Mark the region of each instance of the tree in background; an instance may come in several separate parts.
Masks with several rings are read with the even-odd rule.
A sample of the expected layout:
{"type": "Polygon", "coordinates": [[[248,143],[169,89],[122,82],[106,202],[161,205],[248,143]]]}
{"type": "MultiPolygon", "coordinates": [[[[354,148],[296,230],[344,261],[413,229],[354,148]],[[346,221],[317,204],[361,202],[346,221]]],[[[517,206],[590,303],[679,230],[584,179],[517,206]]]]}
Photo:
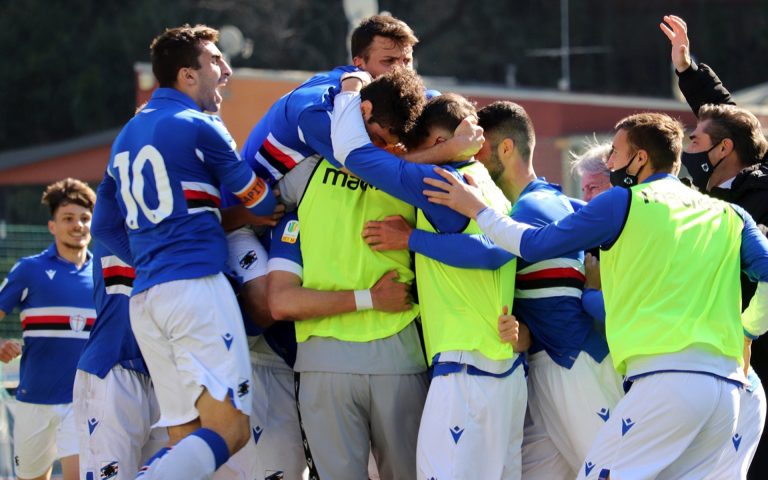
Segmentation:
{"type": "MultiPolygon", "coordinates": [[[[236,26],[255,44],[250,58],[233,57],[232,66],[274,69],[324,70],[346,62],[345,42],[347,27],[341,0],[181,0],[120,2],[113,0],[70,0],[64,3],[47,0],[0,0],[0,40],[6,48],[0,59],[0,151],[71,138],[116,127],[132,116],[135,102],[133,63],[148,61],[148,42],[164,28],[186,22],[236,26]]],[[[667,44],[657,27],[663,15],[675,12],[690,22],[694,52],[706,53],[700,60],[713,65],[728,86],[736,90],[768,80],[768,64],[754,54],[768,51],[768,3],[757,0],[647,0],[643,2],[623,2],[600,0],[569,0],[570,47],[602,47],[602,53],[570,56],[571,91],[671,97],[672,73],[667,44]]],[[[513,64],[518,87],[555,89],[561,76],[560,57],[531,56],[531,50],[560,48],[560,0],[478,0],[471,2],[459,0],[379,0],[379,7],[410,23],[421,40],[416,50],[419,71],[425,75],[456,77],[459,81],[503,84],[513,64]]]]}

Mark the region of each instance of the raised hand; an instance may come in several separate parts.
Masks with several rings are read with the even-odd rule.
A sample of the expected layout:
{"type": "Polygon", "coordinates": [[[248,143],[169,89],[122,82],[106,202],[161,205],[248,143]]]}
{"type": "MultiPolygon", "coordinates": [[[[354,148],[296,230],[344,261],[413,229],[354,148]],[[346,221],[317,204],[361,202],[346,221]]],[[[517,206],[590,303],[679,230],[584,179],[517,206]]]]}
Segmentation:
{"type": "Polygon", "coordinates": [[[689,68],[691,64],[689,41],[687,33],[687,23],[681,18],[674,15],[663,16],[663,22],[659,25],[662,31],[671,42],[671,58],[677,72],[681,73],[689,68]]]}

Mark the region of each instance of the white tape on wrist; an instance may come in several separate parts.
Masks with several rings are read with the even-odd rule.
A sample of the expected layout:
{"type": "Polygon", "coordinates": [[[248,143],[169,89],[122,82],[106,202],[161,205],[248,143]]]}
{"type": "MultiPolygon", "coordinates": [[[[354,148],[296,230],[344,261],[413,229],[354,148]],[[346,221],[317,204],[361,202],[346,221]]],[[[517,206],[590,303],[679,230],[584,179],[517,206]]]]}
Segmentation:
{"type": "Polygon", "coordinates": [[[373,308],[372,298],[370,288],[365,290],[355,290],[354,293],[356,308],[357,311],[369,310],[373,308]]]}

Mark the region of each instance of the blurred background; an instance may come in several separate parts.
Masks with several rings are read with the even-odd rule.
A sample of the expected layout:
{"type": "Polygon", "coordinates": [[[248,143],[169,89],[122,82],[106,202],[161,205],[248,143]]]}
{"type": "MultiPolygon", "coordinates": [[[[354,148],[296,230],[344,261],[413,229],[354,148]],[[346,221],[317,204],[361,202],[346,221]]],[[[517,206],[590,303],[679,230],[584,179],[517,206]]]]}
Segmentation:
{"type": "MultiPolygon", "coordinates": [[[[644,110],[665,111],[692,127],[695,119],[680,98],[671,62],[669,42],[657,27],[663,15],[673,13],[687,20],[694,59],[712,66],[738,101],[768,125],[768,61],[768,2],[755,0],[473,0],[170,0],[158,1],[74,0],[0,0],[0,42],[5,48],[0,63],[0,279],[19,257],[39,252],[52,241],[45,226],[48,214],[40,202],[43,185],[67,176],[82,178],[96,188],[107,161],[112,140],[140,103],[156,88],[148,62],[150,40],[165,28],[186,23],[204,23],[222,30],[221,46],[236,73],[226,90],[221,116],[241,145],[250,129],[272,102],[316,72],[348,62],[347,31],[364,15],[385,11],[409,23],[421,41],[415,49],[416,67],[430,88],[461,93],[483,105],[502,98],[518,102],[529,111],[539,136],[534,161],[539,174],[563,185],[566,193],[579,197],[578,182],[568,170],[569,151],[578,149],[586,137],[610,138],[613,124],[625,115],[644,110]]],[[[0,338],[19,336],[19,318],[12,316],[0,325],[0,338]]]]}

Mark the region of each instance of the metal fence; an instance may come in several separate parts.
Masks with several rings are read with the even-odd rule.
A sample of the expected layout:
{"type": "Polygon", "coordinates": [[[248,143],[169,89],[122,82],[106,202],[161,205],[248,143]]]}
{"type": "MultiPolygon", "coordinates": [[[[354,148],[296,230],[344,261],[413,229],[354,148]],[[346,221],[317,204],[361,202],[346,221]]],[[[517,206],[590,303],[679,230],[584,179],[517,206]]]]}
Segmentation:
{"type": "MultiPolygon", "coordinates": [[[[37,254],[49,246],[53,239],[45,225],[17,225],[0,222],[0,281],[4,280],[10,270],[19,258],[26,256],[37,254]]],[[[0,323],[0,339],[21,338],[21,324],[17,313],[7,312],[8,316],[0,323]]]]}
{"type": "MultiPolygon", "coordinates": [[[[51,235],[45,225],[10,225],[0,221],[0,281],[4,280],[10,270],[19,258],[36,254],[47,248],[53,240],[51,235]]],[[[11,436],[13,418],[11,410],[15,400],[7,395],[5,389],[0,388],[0,480],[15,479],[13,468],[11,436]]],[[[0,339],[15,338],[21,338],[21,323],[17,312],[7,312],[7,316],[0,324],[0,339]]],[[[12,384],[18,381],[18,361],[0,371],[0,380],[3,380],[3,373],[12,384]]],[[[55,465],[53,478],[60,478],[60,466],[55,465]]]]}

